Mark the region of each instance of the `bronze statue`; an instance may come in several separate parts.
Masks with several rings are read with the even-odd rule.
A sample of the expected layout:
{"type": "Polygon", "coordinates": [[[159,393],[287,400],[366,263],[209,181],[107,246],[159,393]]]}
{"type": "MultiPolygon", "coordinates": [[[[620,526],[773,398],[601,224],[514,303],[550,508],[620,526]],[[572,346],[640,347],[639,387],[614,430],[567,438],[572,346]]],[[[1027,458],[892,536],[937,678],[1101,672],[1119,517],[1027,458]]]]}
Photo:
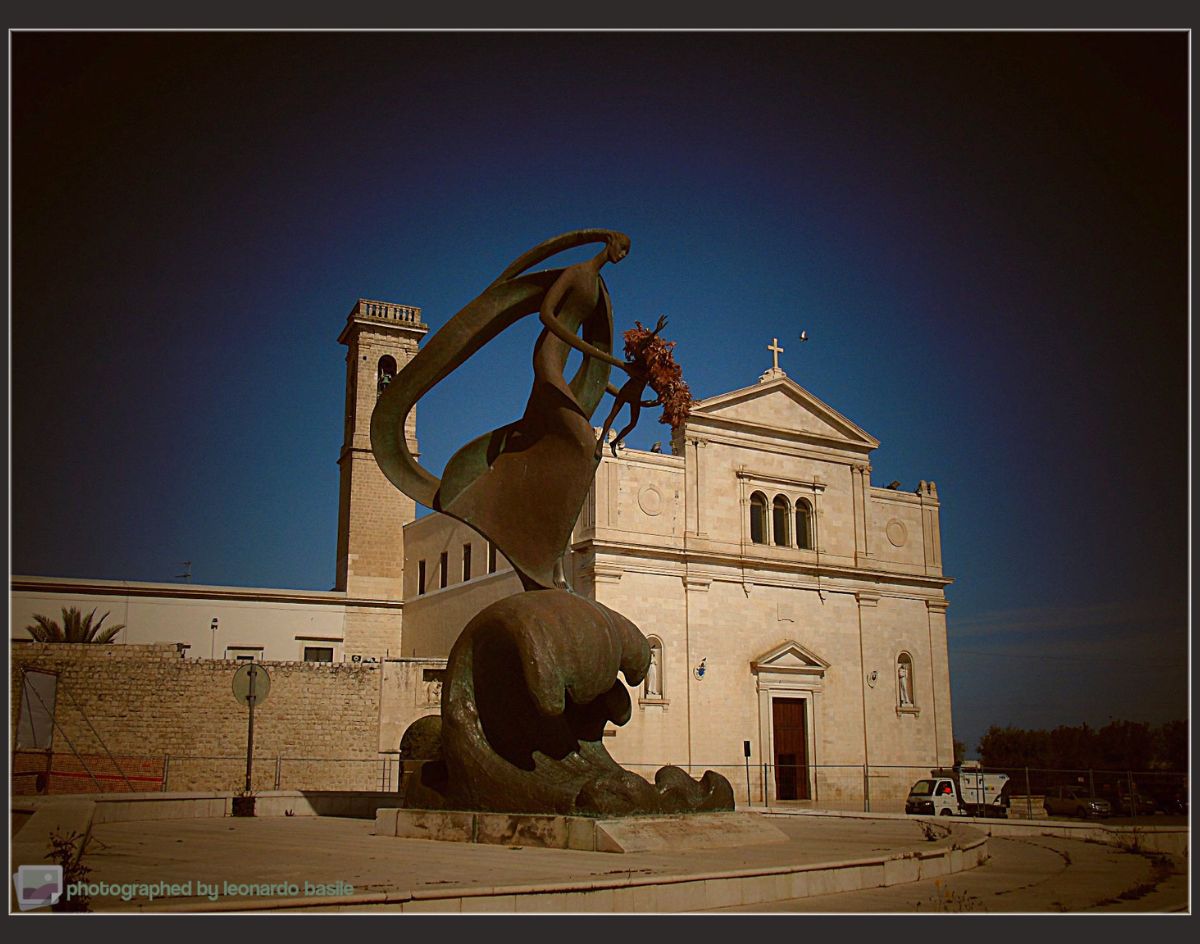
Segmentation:
{"type": "Polygon", "coordinates": [[[392,483],[416,500],[467,523],[495,545],[511,562],[526,591],[488,606],[466,625],[450,654],[442,697],[441,759],[426,763],[406,794],[407,805],[516,812],[619,813],[732,809],[730,783],[710,770],[697,782],[677,768],[660,769],[654,785],[616,765],[601,743],[605,724],[629,721],[631,703],[618,671],[631,686],[641,684],[650,662],[649,646],[640,630],[625,617],[566,588],[561,562],[600,458],[604,435],[625,402],[631,405],[631,422],[617,438],[625,436],[637,421],[636,409],[688,393],[678,376],[637,355],[669,353],[670,344],[647,342],[641,324],[626,337],[627,362],[614,357],[611,301],[599,270],[624,258],[631,245],[627,235],[596,228],[563,234],[530,249],[439,330],[381,393],[370,423],[372,448],[381,468],[392,483]],[[470,441],[451,457],[440,480],[416,464],[404,436],[406,418],[420,397],[505,328],[536,311],[544,327],[533,349],[534,382],[522,418],[470,441]],[[605,247],[590,260],[564,268],[532,273],[527,270],[560,251],[597,241],[605,247]],[[597,443],[590,420],[606,390],[619,396],[597,443]],[[628,371],[631,379],[619,391],[607,383],[613,365],[628,371]],[[584,356],[569,383],[563,373],[572,347],[584,356]],[[660,399],[644,404],[640,397],[647,383],[659,385],[660,399]]]}

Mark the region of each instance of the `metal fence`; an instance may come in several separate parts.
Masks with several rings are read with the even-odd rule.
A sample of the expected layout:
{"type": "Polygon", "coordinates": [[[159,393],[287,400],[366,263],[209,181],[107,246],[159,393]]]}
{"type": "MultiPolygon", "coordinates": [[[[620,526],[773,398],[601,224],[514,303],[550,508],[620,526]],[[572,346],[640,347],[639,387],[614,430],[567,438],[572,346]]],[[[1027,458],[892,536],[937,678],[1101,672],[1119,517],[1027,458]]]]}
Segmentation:
{"type": "MultiPolygon", "coordinates": [[[[903,812],[909,790],[916,781],[931,777],[935,768],[928,764],[880,765],[778,765],[747,762],[740,764],[677,764],[692,777],[701,777],[705,770],[713,770],[730,780],[738,805],[797,807],[850,811],[903,812]]],[[[1082,796],[1108,799],[1114,816],[1186,815],[1188,811],[1188,774],[1174,771],[1133,771],[987,767],[980,772],[1008,774],[1009,780],[1004,806],[1013,817],[1036,817],[1045,815],[1045,797],[1059,794],[1063,788],[1075,788],[1082,796]]],[[[623,763],[625,767],[652,781],[661,764],[623,763]]]]}
{"type": "MultiPolygon", "coordinates": [[[[174,755],[140,756],[20,750],[13,753],[12,794],[21,795],[160,791],[165,792],[240,791],[245,785],[246,755],[174,755]]],[[[283,790],[344,790],[398,792],[402,784],[403,767],[394,751],[372,756],[321,758],[282,756],[256,756],[252,773],[252,788],[256,791],[283,790]]]]}
{"type": "MultiPolygon", "coordinates": [[[[14,795],[162,791],[240,791],[245,783],[245,755],[202,756],[184,755],[137,756],[18,750],[13,755],[12,791],[14,795]]],[[[910,786],[932,774],[930,765],[779,765],[744,762],[740,764],[678,764],[688,775],[698,778],[711,769],[730,780],[738,806],[799,807],[849,811],[902,812],[910,786]]],[[[1115,816],[1183,815],[1188,812],[1188,781],[1185,772],[1084,769],[984,768],[982,772],[1008,774],[1007,803],[1011,816],[1044,816],[1044,798],[1058,796],[1068,787],[1085,796],[1108,799],[1115,816]]],[[[395,751],[366,756],[323,758],[256,755],[251,783],[254,790],[338,790],[402,792],[406,777],[417,765],[401,761],[395,751]]],[[[651,781],[664,763],[622,763],[627,768],[651,781]]]]}

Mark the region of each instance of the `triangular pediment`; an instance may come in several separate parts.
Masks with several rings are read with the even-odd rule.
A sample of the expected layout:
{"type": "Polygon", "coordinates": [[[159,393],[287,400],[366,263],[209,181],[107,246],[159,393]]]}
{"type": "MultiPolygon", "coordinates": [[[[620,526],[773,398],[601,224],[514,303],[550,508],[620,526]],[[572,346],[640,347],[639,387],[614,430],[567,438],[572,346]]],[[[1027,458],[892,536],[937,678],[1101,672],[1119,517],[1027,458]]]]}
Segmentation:
{"type": "Polygon", "coordinates": [[[780,377],[698,402],[693,405],[692,413],[697,421],[711,420],[725,426],[743,427],[761,432],[798,435],[838,446],[864,450],[875,449],[879,444],[878,440],[830,406],[788,378],[780,377]]]}
{"type": "Polygon", "coordinates": [[[756,673],[768,672],[798,674],[823,675],[830,664],[810,650],[793,640],[789,640],[750,661],[752,670],[756,673]]]}

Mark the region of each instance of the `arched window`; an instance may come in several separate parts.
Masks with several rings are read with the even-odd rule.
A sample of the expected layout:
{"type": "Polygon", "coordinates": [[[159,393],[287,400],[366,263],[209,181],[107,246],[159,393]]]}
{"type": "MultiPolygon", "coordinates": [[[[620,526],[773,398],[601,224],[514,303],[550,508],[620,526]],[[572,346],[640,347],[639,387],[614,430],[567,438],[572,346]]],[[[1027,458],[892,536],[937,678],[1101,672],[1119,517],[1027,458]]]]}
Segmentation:
{"type": "Polygon", "coordinates": [[[804,549],[813,549],[812,524],[812,508],[806,499],[797,499],[795,511],[796,525],[796,542],[798,547],[804,549]]]}
{"type": "Polygon", "coordinates": [[[767,498],[762,492],[756,492],[751,495],[750,502],[750,534],[752,543],[766,544],[767,522],[767,498]]]}
{"type": "Polygon", "coordinates": [[[377,370],[377,395],[382,393],[396,375],[397,371],[397,367],[395,359],[389,355],[384,355],[379,360],[377,370]]]}
{"type": "Polygon", "coordinates": [[[650,649],[650,663],[643,684],[643,699],[651,701],[660,701],[665,700],[665,677],[663,655],[663,642],[657,637],[651,636],[647,639],[650,649]]]}
{"type": "Polygon", "coordinates": [[[791,546],[790,531],[790,503],[784,495],[776,495],[773,501],[772,508],[773,542],[776,546],[791,546]]]}
{"type": "Polygon", "coordinates": [[[911,656],[906,652],[901,652],[897,658],[896,668],[897,686],[897,699],[898,707],[902,709],[915,709],[913,662],[911,656]]]}

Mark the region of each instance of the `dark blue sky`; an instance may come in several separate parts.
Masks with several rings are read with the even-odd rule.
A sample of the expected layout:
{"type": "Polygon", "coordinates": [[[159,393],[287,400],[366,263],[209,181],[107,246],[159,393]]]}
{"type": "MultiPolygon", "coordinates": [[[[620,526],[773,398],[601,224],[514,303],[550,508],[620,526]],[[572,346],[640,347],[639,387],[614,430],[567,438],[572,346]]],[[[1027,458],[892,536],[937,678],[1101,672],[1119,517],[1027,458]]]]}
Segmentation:
{"type": "MultiPolygon", "coordinates": [[[[630,233],[632,255],[607,273],[619,329],[665,312],[693,393],[702,398],[754,383],[779,336],[788,375],[878,437],[873,482],[936,480],[943,507],[956,736],[972,746],[989,723],[1034,726],[1183,717],[1187,709],[1188,490],[1187,35],[1182,33],[14,34],[12,41],[12,566],[15,573],[170,581],[190,558],[195,582],[327,589],[333,582],[345,351],[335,340],[353,301],[362,295],[421,306],[436,329],[528,247],[555,233],[594,225],[630,233]]],[[[422,459],[437,469],[467,437],[516,417],[528,388],[531,324],[513,331],[421,403],[422,459]]],[[[670,434],[647,417],[630,442],[641,448],[670,434]]]]}

